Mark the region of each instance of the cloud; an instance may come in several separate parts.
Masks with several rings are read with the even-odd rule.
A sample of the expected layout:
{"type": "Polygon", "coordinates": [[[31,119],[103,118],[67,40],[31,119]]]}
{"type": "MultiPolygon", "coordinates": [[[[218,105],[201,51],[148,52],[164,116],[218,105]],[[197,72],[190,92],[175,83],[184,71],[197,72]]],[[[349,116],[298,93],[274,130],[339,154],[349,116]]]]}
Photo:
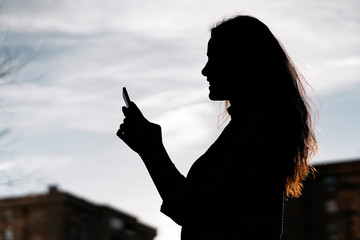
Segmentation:
{"type": "Polygon", "coordinates": [[[351,56],[341,59],[337,59],[330,61],[329,60],[329,65],[331,65],[335,67],[355,67],[359,68],[360,66],[360,56],[351,56]]]}
{"type": "Polygon", "coordinates": [[[312,67],[312,71],[313,75],[312,78],[313,82],[312,82],[316,89],[320,94],[325,95],[341,91],[356,85],[360,83],[360,55],[358,56],[351,56],[342,58],[338,58],[326,60],[322,63],[318,65],[312,67]]]}
{"type": "Polygon", "coordinates": [[[338,161],[342,159],[355,159],[359,157],[360,153],[360,138],[358,134],[353,134],[360,132],[360,127],[358,123],[360,120],[359,108],[360,110],[360,83],[356,83],[350,88],[341,90],[335,93],[329,94],[323,97],[322,102],[320,120],[319,125],[320,129],[317,133],[319,144],[319,153],[316,159],[323,162],[331,160],[334,161],[338,161]]]}
{"type": "Polygon", "coordinates": [[[13,162],[4,162],[0,163],[0,172],[6,171],[10,171],[15,167],[15,163],[13,162]]]}

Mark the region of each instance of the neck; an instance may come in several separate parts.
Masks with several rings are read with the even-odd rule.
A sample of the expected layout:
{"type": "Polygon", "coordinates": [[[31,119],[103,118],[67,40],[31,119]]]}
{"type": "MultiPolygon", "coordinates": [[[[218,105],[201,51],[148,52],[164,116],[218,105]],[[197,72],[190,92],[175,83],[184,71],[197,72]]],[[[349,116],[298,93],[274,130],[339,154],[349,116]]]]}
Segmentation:
{"type": "Polygon", "coordinates": [[[256,106],[252,104],[247,104],[243,102],[235,101],[229,101],[230,103],[231,109],[234,109],[231,111],[242,112],[246,112],[250,111],[257,108],[256,107],[256,106]]]}
{"type": "Polygon", "coordinates": [[[230,101],[231,115],[233,117],[239,116],[239,115],[243,116],[246,115],[253,114],[256,112],[266,112],[266,108],[265,106],[261,104],[257,104],[256,102],[251,102],[251,104],[247,104],[243,102],[235,101],[230,101]]]}

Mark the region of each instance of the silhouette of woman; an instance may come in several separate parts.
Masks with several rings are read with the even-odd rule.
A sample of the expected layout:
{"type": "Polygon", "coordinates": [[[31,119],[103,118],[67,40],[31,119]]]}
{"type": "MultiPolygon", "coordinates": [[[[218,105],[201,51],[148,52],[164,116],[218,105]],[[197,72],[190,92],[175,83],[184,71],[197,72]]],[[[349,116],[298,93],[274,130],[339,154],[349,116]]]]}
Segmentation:
{"type": "Polygon", "coordinates": [[[273,35],[266,25],[254,17],[239,15],[221,22],[212,29],[207,51],[208,61],[202,71],[210,85],[209,99],[216,101],[227,100],[227,111],[232,118],[219,137],[201,157],[194,163],[186,177],[180,174],[170,159],[163,145],[160,126],[145,119],[135,103],[131,102],[129,107],[122,107],[125,118],[117,133],[118,137],[139,154],[146,166],[163,200],[161,211],[182,226],[181,240],[197,239],[215,240],[228,239],[280,239],[282,233],[283,197],[297,197],[301,195],[302,183],[306,176],[314,170],[307,160],[316,152],[317,146],[311,122],[311,109],[307,101],[302,81],[305,81],[299,73],[281,45],[273,35]]]}

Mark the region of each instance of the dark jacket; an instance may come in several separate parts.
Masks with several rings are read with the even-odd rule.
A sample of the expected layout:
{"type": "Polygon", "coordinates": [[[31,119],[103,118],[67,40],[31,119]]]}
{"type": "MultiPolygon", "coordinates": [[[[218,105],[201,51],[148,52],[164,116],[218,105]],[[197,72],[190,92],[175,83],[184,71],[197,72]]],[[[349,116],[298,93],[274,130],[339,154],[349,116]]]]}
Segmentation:
{"type": "Polygon", "coordinates": [[[281,136],[275,135],[278,131],[276,124],[270,121],[262,114],[254,112],[249,116],[244,117],[232,113],[232,119],[215,142],[192,166],[186,178],[181,176],[175,186],[170,187],[171,191],[163,196],[162,212],[171,218],[182,227],[181,240],[191,240],[250,239],[280,239],[282,229],[283,197],[285,178],[282,166],[289,156],[283,149],[281,136]]]}

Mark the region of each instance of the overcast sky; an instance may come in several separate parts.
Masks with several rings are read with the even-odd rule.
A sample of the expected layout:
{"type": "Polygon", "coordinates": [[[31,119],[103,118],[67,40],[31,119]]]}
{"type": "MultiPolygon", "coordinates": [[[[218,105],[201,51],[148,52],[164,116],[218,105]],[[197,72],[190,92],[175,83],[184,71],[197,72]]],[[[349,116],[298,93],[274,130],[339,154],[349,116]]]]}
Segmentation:
{"type": "Polygon", "coordinates": [[[16,53],[19,58],[30,61],[23,69],[8,79],[14,84],[0,85],[0,127],[11,129],[11,133],[0,140],[0,182],[15,181],[13,185],[0,184],[1,195],[14,195],[43,192],[49,184],[58,184],[62,189],[94,202],[113,206],[138,217],[140,221],[158,228],[158,240],[179,239],[179,227],[159,211],[161,201],[139,157],[114,136],[122,118],[121,108],[123,104],[121,89],[126,86],[132,99],[136,102],[148,119],[162,125],[165,145],[176,166],[185,174],[194,162],[209,146],[221,132],[217,127],[217,117],[224,107],[220,103],[208,101],[208,84],[200,72],[206,61],[206,50],[210,26],[226,16],[236,13],[246,13],[257,17],[267,25],[285,46],[289,54],[305,76],[317,95],[315,100],[320,112],[317,134],[319,142],[319,152],[313,163],[360,159],[360,2],[356,0],[228,0],[169,1],[163,0],[77,0],[52,1],[48,0],[2,0],[0,8],[1,49],[6,48],[16,53]]]}

